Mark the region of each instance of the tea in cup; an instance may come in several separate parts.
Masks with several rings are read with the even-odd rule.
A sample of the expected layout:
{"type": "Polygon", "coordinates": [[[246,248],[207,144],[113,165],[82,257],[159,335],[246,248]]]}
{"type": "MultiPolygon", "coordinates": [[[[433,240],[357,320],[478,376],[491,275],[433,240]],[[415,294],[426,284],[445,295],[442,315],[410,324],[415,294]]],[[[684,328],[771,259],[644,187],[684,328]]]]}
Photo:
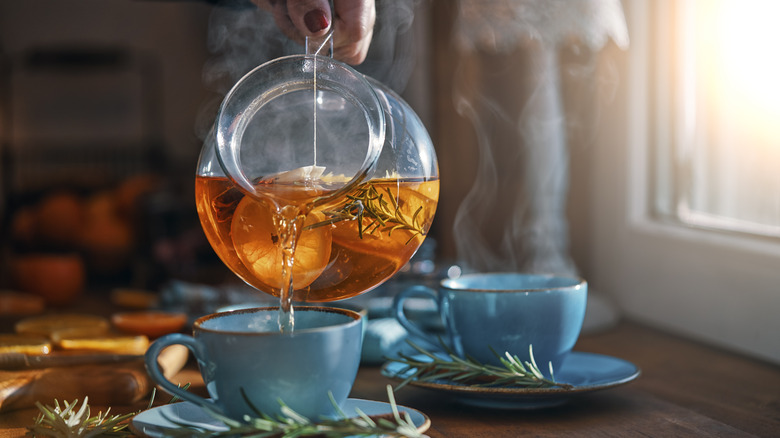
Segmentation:
{"type": "Polygon", "coordinates": [[[555,275],[512,273],[477,273],[441,281],[438,292],[424,286],[415,286],[401,292],[394,300],[393,309],[398,321],[409,332],[411,340],[440,348],[443,341],[457,355],[464,358],[469,357],[486,364],[501,365],[499,357],[508,352],[525,362],[531,360],[529,351],[532,347],[534,361],[543,373],[549,377],[549,364],[556,371],[576,342],[584,320],[587,294],[587,282],[579,278],[555,275]],[[422,329],[408,319],[404,311],[404,301],[411,297],[427,298],[435,301],[444,324],[445,333],[442,339],[422,329]]]}
{"type": "Polygon", "coordinates": [[[339,406],[347,399],[355,379],[360,361],[363,321],[358,313],[346,309],[319,307],[295,307],[295,329],[291,332],[280,332],[278,320],[279,307],[265,307],[219,313],[199,318],[193,325],[193,336],[173,333],[156,340],[147,351],[145,358],[147,369],[153,380],[170,393],[188,401],[241,421],[245,415],[256,417],[261,413],[274,417],[281,412],[280,401],[298,413],[312,420],[334,415],[336,410],[328,393],[339,406]],[[188,347],[196,359],[210,398],[205,399],[177,386],[164,377],[156,359],[164,347],[174,344],[181,344],[188,347]]]}

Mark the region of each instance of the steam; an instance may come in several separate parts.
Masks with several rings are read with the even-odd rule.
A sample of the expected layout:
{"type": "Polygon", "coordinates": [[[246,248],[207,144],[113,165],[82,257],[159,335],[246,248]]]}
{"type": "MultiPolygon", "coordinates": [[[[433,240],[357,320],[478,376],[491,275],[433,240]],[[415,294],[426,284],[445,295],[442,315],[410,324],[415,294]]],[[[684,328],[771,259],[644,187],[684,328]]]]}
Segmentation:
{"type": "MultiPolygon", "coordinates": [[[[271,14],[244,1],[224,0],[213,10],[209,23],[208,48],[212,56],[204,67],[202,80],[215,94],[213,99],[204,106],[198,119],[198,131],[203,139],[212,125],[219,104],[224,96],[239,79],[254,68],[272,59],[287,55],[304,53],[305,49],[299,44],[288,39],[277,27],[271,14]]],[[[377,0],[377,18],[371,46],[366,60],[355,69],[382,82],[399,93],[404,89],[414,66],[415,51],[413,43],[412,25],[415,9],[421,0],[401,0],[385,1],[377,0]]]]}
{"type": "Polygon", "coordinates": [[[564,42],[576,39],[595,53],[611,38],[622,48],[629,43],[619,0],[592,0],[573,2],[562,0],[459,0],[459,14],[456,24],[455,42],[464,56],[456,80],[455,103],[457,112],[470,120],[476,131],[479,150],[479,162],[474,185],[459,207],[454,224],[458,260],[469,271],[513,271],[576,274],[577,270],[568,253],[568,226],[565,213],[568,190],[569,163],[566,134],[567,123],[562,98],[557,48],[564,42]],[[479,65],[477,74],[470,70],[479,65]]]}

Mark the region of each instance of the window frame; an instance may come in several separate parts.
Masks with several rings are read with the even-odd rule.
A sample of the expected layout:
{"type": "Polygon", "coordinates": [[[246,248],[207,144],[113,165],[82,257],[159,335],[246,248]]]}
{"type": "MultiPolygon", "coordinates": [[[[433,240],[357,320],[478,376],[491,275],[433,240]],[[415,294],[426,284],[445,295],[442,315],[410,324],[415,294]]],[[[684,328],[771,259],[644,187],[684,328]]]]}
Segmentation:
{"type": "Polygon", "coordinates": [[[614,105],[600,130],[600,144],[594,150],[591,218],[592,244],[590,268],[593,289],[606,291],[626,317],[692,338],[775,363],[780,363],[780,286],[780,244],[777,240],[689,225],[659,212],[656,203],[659,178],[680,178],[674,171],[670,176],[656,161],[659,150],[673,151],[676,143],[684,140],[681,130],[669,115],[674,102],[674,85],[669,79],[668,64],[660,58],[668,53],[660,49],[673,47],[670,33],[666,32],[673,9],[686,7],[687,0],[628,0],[624,2],[632,44],[625,56],[622,71],[624,100],[614,105]]]}

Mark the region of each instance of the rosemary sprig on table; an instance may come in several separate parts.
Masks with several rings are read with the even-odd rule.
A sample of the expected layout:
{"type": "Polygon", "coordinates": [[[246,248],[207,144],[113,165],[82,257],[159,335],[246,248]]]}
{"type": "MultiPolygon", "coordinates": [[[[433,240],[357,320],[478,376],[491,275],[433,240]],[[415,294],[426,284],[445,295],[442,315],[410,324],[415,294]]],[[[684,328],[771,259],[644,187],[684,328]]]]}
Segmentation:
{"type": "Polygon", "coordinates": [[[420,382],[431,382],[443,379],[465,385],[484,387],[560,388],[571,389],[572,385],[556,382],[551,363],[549,365],[550,375],[549,379],[544,376],[535,362],[532,345],[528,347],[530,360],[524,362],[515,355],[506,352],[503,357],[495,353],[504,367],[481,363],[471,357],[461,358],[442,344],[446,352],[447,359],[428,351],[412,342],[407,340],[408,344],[428,359],[419,360],[401,353],[398,358],[387,358],[392,362],[397,362],[407,366],[395,374],[405,379],[394,389],[398,390],[413,381],[420,382]]]}
{"type": "MultiPolygon", "coordinates": [[[[331,401],[336,409],[339,417],[335,419],[325,419],[315,422],[299,414],[281,402],[281,416],[274,418],[260,412],[254,418],[244,417],[245,422],[239,422],[213,411],[207,411],[228,428],[223,431],[213,431],[198,429],[179,422],[180,428],[167,430],[166,436],[210,437],[296,438],[301,437],[312,437],[335,438],[365,436],[401,437],[416,438],[425,437],[417,429],[408,413],[401,414],[395,401],[392,389],[388,384],[387,389],[389,403],[392,411],[391,415],[370,417],[360,410],[356,409],[356,416],[350,417],[339,408],[331,395],[331,401]]],[[[168,420],[174,422],[173,418],[168,420]]]]}
{"type": "MultiPolygon", "coordinates": [[[[96,416],[91,416],[91,409],[88,403],[88,397],[84,397],[81,407],[77,408],[78,398],[71,402],[63,401],[63,407],[55,398],[53,406],[44,405],[39,402],[34,403],[40,412],[33,425],[28,428],[27,436],[35,437],[68,438],[107,436],[112,437],[129,437],[134,435],[129,429],[129,421],[141,411],[120,415],[110,415],[110,406],[104,414],[101,410],[96,416]]],[[[153,389],[147,409],[152,408],[156,395],[156,389],[153,389]]],[[[175,395],[168,403],[173,403],[179,400],[175,395]]],[[[187,389],[189,384],[182,386],[187,389]]]]}
{"type": "Polygon", "coordinates": [[[40,412],[33,425],[28,428],[27,436],[61,438],[108,436],[132,436],[131,432],[127,430],[129,421],[137,412],[120,415],[110,415],[110,408],[92,417],[87,397],[85,397],[82,404],[78,408],[78,398],[72,402],[63,401],[62,408],[56,399],[53,406],[46,406],[39,402],[35,403],[40,412]]]}
{"type": "MultiPolygon", "coordinates": [[[[257,411],[257,418],[245,418],[246,422],[239,422],[213,411],[207,410],[209,414],[226,426],[224,431],[203,430],[172,418],[166,418],[171,422],[181,427],[165,429],[165,436],[176,437],[212,437],[297,438],[309,437],[338,438],[358,436],[373,436],[419,438],[424,436],[417,429],[408,413],[400,413],[392,389],[388,384],[387,389],[391,414],[371,417],[356,408],[355,416],[349,417],[338,406],[331,396],[331,401],[336,408],[340,418],[323,420],[319,422],[314,422],[300,415],[282,403],[282,415],[275,419],[257,411]]],[[[55,408],[36,403],[41,413],[33,426],[28,428],[28,436],[39,437],[65,438],[109,436],[114,437],[129,437],[134,435],[128,428],[129,420],[139,412],[122,415],[109,416],[109,411],[91,417],[87,397],[77,411],[78,399],[71,403],[65,402],[62,408],[55,399],[55,408]]]]}
{"type": "Polygon", "coordinates": [[[369,182],[360,186],[352,193],[346,196],[351,201],[337,210],[324,212],[330,217],[326,220],[310,225],[303,229],[309,229],[327,225],[346,220],[358,220],[358,234],[362,240],[364,233],[372,234],[378,231],[385,231],[389,234],[397,230],[407,230],[412,232],[412,238],[417,235],[426,235],[418,221],[418,216],[423,209],[420,205],[409,219],[402,211],[398,201],[389,188],[380,191],[373,183],[369,182]],[[364,219],[372,220],[369,224],[364,227],[364,219]]]}

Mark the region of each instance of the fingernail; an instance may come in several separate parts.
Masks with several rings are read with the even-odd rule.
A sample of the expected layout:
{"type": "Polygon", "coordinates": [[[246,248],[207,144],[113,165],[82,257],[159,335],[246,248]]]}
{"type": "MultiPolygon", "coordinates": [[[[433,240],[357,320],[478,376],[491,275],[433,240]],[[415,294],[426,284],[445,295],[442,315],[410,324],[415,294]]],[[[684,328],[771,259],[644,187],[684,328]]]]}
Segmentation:
{"type": "Polygon", "coordinates": [[[313,33],[316,33],[328,27],[329,23],[328,19],[324,11],[320,9],[316,9],[308,12],[304,15],[304,22],[308,30],[313,33]]]}

